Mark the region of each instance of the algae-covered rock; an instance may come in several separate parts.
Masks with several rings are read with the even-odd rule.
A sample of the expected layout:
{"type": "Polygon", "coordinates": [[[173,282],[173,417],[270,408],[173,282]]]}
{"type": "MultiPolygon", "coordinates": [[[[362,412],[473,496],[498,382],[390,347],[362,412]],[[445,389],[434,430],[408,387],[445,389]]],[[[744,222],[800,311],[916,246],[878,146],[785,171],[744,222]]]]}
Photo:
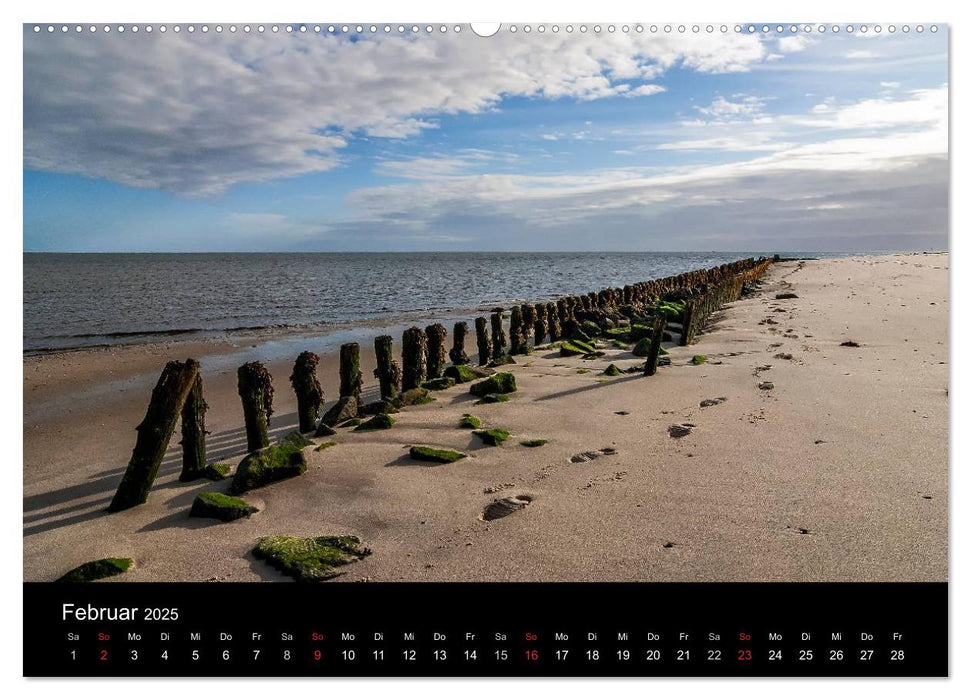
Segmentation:
{"type": "Polygon", "coordinates": [[[544,439],[528,439],[520,442],[520,446],[521,445],[525,447],[532,448],[539,447],[547,444],[548,440],[544,439]]]}
{"type": "Polygon", "coordinates": [[[332,427],[357,416],[360,408],[359,399],[355,396],[343,396],[325,413],[321,420],[322,423],[332,427]]]}
{"type": "Polygon", "coordinates": [[[500,428],[494,428],[490,429],[476,430],[472,433],[480,438],[486,445],[493,446],[500,446],[503,442],[509,438],[510,434],[507,430],[500,428]]]}
{"type": "Polygon", "coordinates": [[[517,390],[515,376],[509,372],[501,372],[471,385],[469,390],[471,394],[478,396],[483,396],[487,394],[508,394],[517,390]]]}
{"type": "Polygon", "coordinates": [[[59,583],[84,583],[114,576],[128,571],[133,566],[133,560],[129,558],[105,558],[85,563],[71,570],[55,581],[59,583]]]}
{"type": "Polygon", "coordinates": [[[315,447],[314,452],[321,452],[325,450],[338,444],[336,441],[330,440],[331,441],[326,441],[320,444],[315,447]]]}
{"type": "Polygon", "coordinates": [[[476,429],[481,428],[481,419],[471,414],[463,414],[459,421],[459,428],[476,429]]]}
{"type": "Polygon", "coordinates": [[[274,445],[252,453],[242,460],[235,473],[229,492],[235,495],[281,480],[298,476],[307,470],[307,461],[302,449],[290,444],[274,445]]]}
{"type": "Polygon", "coordinates": [[[355,417],[344,422],[337,427],[349,428],[356,427],[362,424],[363,420],[359,417],[355,417]]]}
{"type": "MultiPolygon", "coordinates": [[[[635,356],[642,357],[647,357],[650,352],[651,346],[651,338],[643,338],[637,342],[631,351],[635,356]]],[[[664,348],[660,346],[658,356],[668,355],[668,351],[664,348]]]]}
{"type": "Polygon", "coordinates": [[[355,431],[367,431],[389,429],[397,422],[388,414],[381,413],[376,415],[367,421],[355,427],[355,431]]]}
{"type": "Polygon", "coordinates": [[[452,379],[457,383],[466,383],[495,374],[495,370],[485,367],[475,367],[467,365],[454,365],[445,369],[444,376],[452,379]]]}
{"type": "Polygon", "coordinates": [[[421,405],[429,403],[436,400],[429,396],[428,390],[420,387],[417,387],[403,392],[394,400],[395,404],[399,406],[406,406],[421,405]]]}
{"type": "Polygon", "coordinates": [[[340,575],[339,568],[358,561],[371,553],[369,549],[361,546],[361,541],[355,536],[328,536],[305,538],[286,536],[271,536],[261,538],[252,552],[255,557],[265,561],[275,568],[299,581],[322,581],[340,575]]]}
{"type": "Polygon", "coordinates": [[[486,394],[473,404],[475,405],[490,404],[509,402],[509,396],[506,394],[486,394]]]}
{"type": "Polygon", "coordinates": [[[208,465],[203,473],[203,476],[211,480],[216,481],[224,479],[227,477],[232,469],[231,465],[222,463],[214,463],[208,465]]]}
{"type": "Polygon", "coordinates": [[[593,346],[580,340],[570,340],[558,341],[555,345],[559,347],[561,357],[567,357],[572,356],[593,354],[597,351],[593,346]]]}
{"type": "Polygon", "coordinates": [[[592,338],[602,334],[602,328],[596,323],[589,320],[581,322],[580,328],[588,337],[592,338]]]}
{"type": "Polygon", "coordinates": [[[309,446],[313,444],[312,441],[299,432],[293,431],[279,438],[277,442],[278,445],[290,445],[297,448],[301,448],[309,446]]]}
{"type": "Polygon", "coordinates": [[[489,362],[488,367],[492,368],[512,364],[518,364],[514,357],[509,354],[501,354],[497,355],[494,355],[491,361],[489,362]]]}
{"type": "Polygon", "coordinates": [[[590,372],[590,370],[586,368],[582,368],[577,370],[576,371],[577,374],[586,374],[590,372]]]}
{"type": "Polygon", "coordinates": [[[691,364],[697,366],[706,363],[708,359],[706,355],[694,355],[691,360],[691,364]]]}
{"type": "Polygon", "coordinates": [[[422,384],[422,387],[428,390],[433,390],[435,391],[447,389],[455,385],[455,381],[452,377],[443,376],[432,380],[427,381],[422,384]]]}
{"type": "Polygon", "coordinates": [[[315,437],[326,437],[336,435],[336,431],[329,425],[323,422],[321,422],[318,426],[314,434],[315,437]]]}
{"type": "Polygon", "coordinates": [[[423,445],[415,445],[410,447],[409,456],[413,459],[421,461],[427,461],[439,463],[452,463],[457,461],[466,457],[467,455],[461,452],[453,450],[437,448],[423,445]]]}
{"type": "Polygon", "coordinates": [[[615,364],[611,363],[604,371],[603,374],[607,376],[618,376],[622,374],[621,370],[615,364]]]}
{"type": "Polygon", "coordinates": [[[218,492],[204,492],[197,495],[192,505],[189,515],[193,517],[213,518],[227,522],[248,516],[259,511],[258,508],[241,499],[218,492]]]}
{"type": "Polygon", "coordinates": [[[381,399],[362,406],[359,412],[362,415],[376,415],[380,413],[384,413],[389,414],[398,412],[398,409],[392,401],[381,399]]]}

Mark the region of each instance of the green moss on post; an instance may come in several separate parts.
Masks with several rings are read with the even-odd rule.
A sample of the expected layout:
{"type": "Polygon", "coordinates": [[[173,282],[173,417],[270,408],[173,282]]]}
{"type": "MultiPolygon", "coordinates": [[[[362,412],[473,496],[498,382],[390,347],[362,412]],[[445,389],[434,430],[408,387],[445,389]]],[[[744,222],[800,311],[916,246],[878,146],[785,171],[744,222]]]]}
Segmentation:
{"type": "Polygon", "coordinates": [[[476,430],[472,433],[480,438],[486,445],[493,446],[500,446],[504,441],[508,439],[510,435],[509,431],[501,428],[491,428],[493,429],[476,430]]]}
{"type": "Polygon", "coordinates": [[[393,359],[393,339],[389,334],[376,337],[374,343],[377,366],[374,373],[379,382],[380,394],[382,399],[389,400],[394,399],[400,393],[402,374],[400,365],[393,359]]]}
{"type": "Polygon", "coordinates": [[[505,350],[506,346],[506,335],[503,326],[501,310],[491,314],[492,355],[490,359],[497,362],[506,354],[505,350]]]}
{"type": "Polygon", "coordinates": [[[461,321],[455,323],[453,327],[453,346],[449,353],[449,358],[454,365],[468,365],[470,361],[469,357],[465,349],[465,340],[469,333],[469,328],[467,322],[461,321]]]}
{"type": "Polygon", "coordinates": [[[252,451],[264,448],[269,445],[268,429],[270,418],[273,412],[272,405],[273,396],[272,377],[260,362],[249,362],[238,368],[238,392],[242,402],[247,438],[247,450],[252,451]]]}
{"type": "Polygon", "coordinates": [[[131,558],[104,558],[83,564],[71,570],[56,580],[57,583],[83,583],[106,578],[124,573],[130,569],[134,563],[131,558]]]}
{"type": "Polygon", "coordinates": [[[146,501],[183,406],[193,386],[199,371],[199,363],[188,358],[185,362],[174,361],[167,363],[155,387],[145,416],[136,429],[138,434],[128,466],[108,509],[113,512],[133,507],[146,501]]]}
{"type": "Polygon", "coordinates": [[[427,340],[426,375],[428,379],[436,379],[442,376],[442,373],[447,363],[447,353],[446,348],[447,330],[442,324],[438,323],[429,325],[425,328],[425,332],[427,340]]]}
{"type": "Polygon", "coordinates": [[[181,414],[182,452],[182,469],[179,479],[184,482],[191,481],[205,476],[206,468],[206,433],[205,414],[208,407],[204,399],[201,372],[196,378],[183,406],[181,414]]]}
{"type": "Polygon", "coordinates": [[[299,430],[303,432],[312,432],[316,427],[324,399],[323,392],[316,375],[316,371],[320,358],[314,353],[305,350],[298,357],[295,362],[290,381],[296,395],[299,430]]]}
{"type": "Polygon", "coordinates": [[[355,536],[329,536],[306,538],[286,536],[270,536],[261,538],[252,552],[254,556],[299,581],[317,582],[333,578],[341,573],[338,569],[360,560],[371,553],[369,549],[361,546],[361,541],[355,536]]]}
{"type": "Polygon", "coordinates": [[[477,340],[478,358],[479,365],[484,366],[488,364],[491,360],[492,354],[492,342],[488,327],[488,320],[484,317],[476,317],[475,322],[476,336],[477,340]]]}
{"type": "Polygon", "coordinates": [[[471,385],[469,390],[471,394],[478,396],[483,396],[487,394],[505,394],[517,391],[515,376],[509,372],[500,372],[496,374],[471,385]]]}
{"type": "Polygon", "coordinates": [[[423,330],[417,327],[412,327],[404,330],[402,346],[402,390],[407,391],[411,389],[418,388],[425,379],[427,351],[427,337],[423,330]]]}
{"type": "Polygon", "coordinates": [[[354,397],[359,404],[362,385],[362,374],[360,368],[360,347],[358,343],[347,343],[340,346],[340,382],[339,397],[354,397]]]}
{"type": "Polygon", "coordinates": [[[241,499],[216,492],[204,492],[197,495],[192,505],[189,515],[191,517],[213,518],[227,522],[241,518],[246,517],[259,511],[258,508],[241,499]]]}
{"type": "Polygon", "coordinates": [[[478,429],[482,427],[481,419],[471,414],[463,414],[459,421],[458,427],[468,429],[478,429]]]}
{"type": "Polygon", "coordinates": [[[415,445],[410,447],[409,455],[412,459],[420,461],[426,461],[438,463],[453,463],[466,457],[467,455],[461,452],[453,450],[437,448],[423,445],[415,445]]]}

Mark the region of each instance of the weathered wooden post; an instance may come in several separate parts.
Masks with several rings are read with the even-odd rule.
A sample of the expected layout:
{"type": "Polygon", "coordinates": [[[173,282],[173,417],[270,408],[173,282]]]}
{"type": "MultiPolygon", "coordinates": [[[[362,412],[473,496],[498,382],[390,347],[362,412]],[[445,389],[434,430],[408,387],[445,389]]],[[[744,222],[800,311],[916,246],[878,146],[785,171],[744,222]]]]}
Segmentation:
{"type": "Polygon", "coordinates": [[[516,305],[511,308],[510,328],[509,332],[510,348],[509,352],[512,356],[526,353],[524,347],[525,336],[523,332],[523,322],[521,306],[516,305]]]}
{"type": "Polygon", "coordinates": [[[506,337],[502,322],[502,312],[494,312],[491,316],[492,344],[492,360],[499,362],[505,353],[506,341],[506,337]]]}
{"type": "Polygon", "coordinates": [[[529,340],[534,331],[536,318],[536,307],[532,304],[527,303],[522,305],[522,332],[524,353],[528,353],[529,349],[529,340]]]}
{"type": "Polygon", "coordinates": [[[664,315],[659,315],[655,317],[651,341],[651,346],[646,361],[644,371],[644,376],[652,376],[656,373],[659,354],[666,321],[664,315]]]}
{"type": "Polygon", "coordinates": [[[126,471],[108,508],[112,512],[123,510],[145,502],[154,481],[183,406],[195,383],[199,370],[199,364],[194,360],[188,358],[185,362],[173,361],[167,363],[153,391],[146,415],[136,429],[138,434],[126,471]]]}
{"type": "Polygon", "coordinates": [[[347,343],[340,346],[340,387],[339,394],[340,398],[353,397],[360,403],[360,397],[362,386],[362,374],[360,368],[360,348],[358,343],[347,343]]]}
{"type": "Polygon", "coordinates": [[[203,477],[206,467],[206,437],[205,414],[208,407],[204,399],[201,373],[197,373],[195,380],[182,408],[181,415],[181,423],[182,469],[179,479],[184,482],[191,481],[203,477]]]}
{"type": "Polygon", "coordinates": [[[374,373],[379,382],[381,398],[385,400],[394,399],[400,393],[402,376],[401,367],[393,357],[393,338],[389,335],[383,335],[375,338],[374,344],[377,366],[374,373]]]}
{"type": "Polygon", "coordinates": [[[562,328],[559,321],[558,310],[558,305],[553,302],[548,302],[546,306],[546,314],[548,330],[551,342],[562,339],[562,328]]]}
{"type": "Polygon", "coordinates": [[[418,327],[411,327],[404,331],[402,342],[402,390],[407,391],[411,389],[420,387],[425,378],[427,347],[427,339],[423,330],[418,327]]]}
{"type": "Polygon", "coordinates": [[[427,340],[427,355],[426,359],[427,367],[427,379],[435,379],[441,377],[447,362],[446,342],[447,334],[446,328],[440,323],[428,325],[425,329],[427,340]]]}
{"type": "Polygon", "coordinates": [[[455,323],[453,327],[453,346],[449,353],[449,358],[454,365],[468,365],[470,360],[465,350],[465,341],[469,331],[468,323],[461,321],[455,323]]]}
{"type": "Polygon", "coordinates": [[[242,402],[247,438],[247,450],[251,452],[269,446],[268,429],[269,421],[272,411],[273,388],[271,383],[272,377],[260,362],[249,362],[238,368],[238,391],[242,402]]]}
{"type": "Polygon", "coordinates": [[[534,333],[534,345],[540,345],[544,342],[548,332],[546,317],[546,305],[542,303],[537,303],[534,308],[535,312],[534,333]]]}
{"type": "Polygon", "coordinates": [[[492,344],[487,324],[488,324],[486,317],[476,317],[475,322],[479,365],[488,365],[492,355],[492,344]]]}
{"type": "Polygon", "coordinates": [[[682,331],[679,340],[679,345],[684,346],[688,345],[691,341],[693,337],[693,320],[695,308],[695,302],[692,300],[686,302],[682,316],[682,331]]]}
{"type": "Polygon", "coordinates": [[[324,400],[323,392],[316,375],[316,370],[320,359],[318,355],[309,351],[304,351],[298,357],[295,362],[290,381],[296,395],[299,427],[299,432],[310,432],[315,430],[324,400]]]}

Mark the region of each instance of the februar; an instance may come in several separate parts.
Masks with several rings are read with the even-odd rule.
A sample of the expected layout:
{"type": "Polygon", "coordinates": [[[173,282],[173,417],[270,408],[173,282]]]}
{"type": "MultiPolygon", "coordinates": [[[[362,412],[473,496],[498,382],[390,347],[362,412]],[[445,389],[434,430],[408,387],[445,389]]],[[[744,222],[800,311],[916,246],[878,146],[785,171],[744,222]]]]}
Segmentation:
{"type": "Polygon", "coordinates": [[[72,603],[63,603],[62,608],[62,620],[72,619],[78,621],[126,621],[135,619],[138,609],[134,607],[97,607],[90,605],[78,606],[72,603]]]}

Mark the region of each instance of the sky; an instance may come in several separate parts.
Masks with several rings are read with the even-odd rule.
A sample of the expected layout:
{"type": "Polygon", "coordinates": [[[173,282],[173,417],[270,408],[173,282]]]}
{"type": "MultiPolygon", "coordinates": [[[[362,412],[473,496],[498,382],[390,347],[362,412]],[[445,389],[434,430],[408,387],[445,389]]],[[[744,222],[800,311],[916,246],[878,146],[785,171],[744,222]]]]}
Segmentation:
{"type": "Polygon", "coordinates": [[[145,32],[34,32],[31,24],[24,29],[24,251],[157,252],[254,251],[835,251],[944,250],[948,244],[948,33],[831,32],[687,33],[508,32],[483,39],[470,32],[424,33],[314,33],[145,32]]]}

